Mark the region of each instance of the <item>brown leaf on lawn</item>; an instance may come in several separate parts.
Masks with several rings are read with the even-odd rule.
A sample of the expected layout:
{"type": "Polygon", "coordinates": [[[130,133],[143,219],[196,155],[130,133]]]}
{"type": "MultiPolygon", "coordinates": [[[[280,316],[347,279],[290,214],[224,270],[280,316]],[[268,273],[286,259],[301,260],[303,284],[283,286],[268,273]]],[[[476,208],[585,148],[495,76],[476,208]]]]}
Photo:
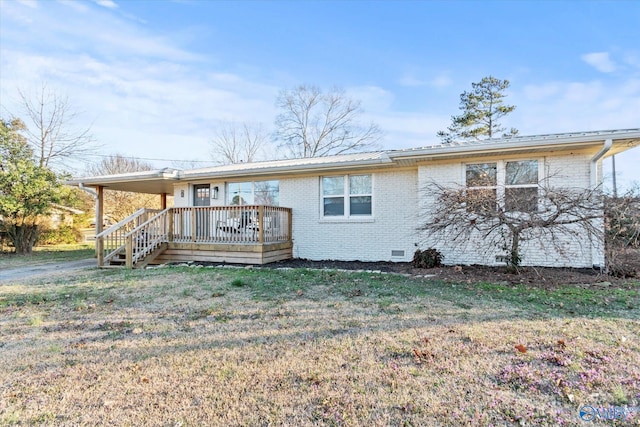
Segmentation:
{"type": "Polygon", "coordinates": [[[417,362],[420,363],[425,361],[434,359],[435,355],[432,353],[426,351],[422,351],[415,348],[414,347],[413,352],[417,359],[417,362]]]}
{"type": "Polygon", "coordinates": [[[429,344],[429,338],[425,337],[424,336],[423,341],[427,344],[429,344]]]}
{"type": "Polygon", "coordinates": [[[527,351],[527,349],[524,345],[520,344],[519,344],[514,347],[518,350],[518,351],[522,353],[526,353],[527,351]]]}
{"type": "Polygon", "coordinates": [[[565,348],[566,346],[566,344],[564,340],[561,339],[557,341],[557,343],[560,347],[565,348]]]}
{"type": "Polygon", "coordinates": [[[302,290],[297,290],[296,292],[297,296],[303,296],[304,294],[302,290]]]}

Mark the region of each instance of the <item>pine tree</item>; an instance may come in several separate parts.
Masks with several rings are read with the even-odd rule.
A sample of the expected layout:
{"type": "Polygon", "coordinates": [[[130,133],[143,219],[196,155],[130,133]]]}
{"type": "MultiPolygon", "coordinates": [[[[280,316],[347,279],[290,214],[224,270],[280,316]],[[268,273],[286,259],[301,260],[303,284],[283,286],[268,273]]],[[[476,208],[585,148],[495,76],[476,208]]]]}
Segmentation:
{"type": "Polygon", "coordinates": [[[517,107],[510,105],[504,105],[505,92],[510,84],[508,80],[502,80],[489,76],[476,83],[472,83],[472,90],[463,92],[460,96],[460,108],[462,115],[452,116],[452,123],[447,132],[441,131],[437,134],[446,144],[458,140],[479,140],[498,137],[509,137],[517,135],[518,129],[512,128],[508,131],[499,123],[499,119],[512,112],[517,107]]]}

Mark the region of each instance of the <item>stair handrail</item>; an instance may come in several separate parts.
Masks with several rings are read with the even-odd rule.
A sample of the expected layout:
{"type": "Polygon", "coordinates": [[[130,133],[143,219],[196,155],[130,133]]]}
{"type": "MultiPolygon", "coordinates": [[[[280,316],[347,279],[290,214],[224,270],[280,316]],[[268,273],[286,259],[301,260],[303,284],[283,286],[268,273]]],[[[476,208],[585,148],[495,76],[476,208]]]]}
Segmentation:
{"type": "Polygon", "coordinates": [[[168,208],[161,211],[127,233],[125,235],[126,266],[131,269],[138,262],[151,253],[163,243],[169,242],[169,223],[168,219],[171,208],[168,208]],[[153,225],[156,230],[151,230],[153,225]]]}
{"type": "Polygon", "coordinates": [[[146,208],[142,208],[115,224],[107,228],[107,229],[96,235],[96,239],[102,237],[104,237],[114,232],[118,229],[126,225],[145,213],[147,210],[146,208]]]}
{"type": "Polygon", "coordinates": [[[103,267],[105,263],[125,249],[125,242],[124,235],[128,226],[131,225],[135,228],[136,221],[148,213],[154,213],[159,211],[155,209],[142,208],[122,220],[96,235],[96,251],[98,259],[98,266],[103,267]]]}

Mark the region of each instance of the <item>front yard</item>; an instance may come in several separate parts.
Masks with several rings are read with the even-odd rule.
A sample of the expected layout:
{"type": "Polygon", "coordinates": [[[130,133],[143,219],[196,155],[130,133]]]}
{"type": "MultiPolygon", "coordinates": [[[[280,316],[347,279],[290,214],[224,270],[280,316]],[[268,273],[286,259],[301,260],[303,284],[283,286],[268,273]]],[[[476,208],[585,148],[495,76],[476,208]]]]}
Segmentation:
{"type": "MultiPolygon", "coordinates": [[[[89,425],[379,425],[581,425],[580,408],[640,407],[640,284],[539,287],[527,284],[445,283],[436,280],[375,273],[351,273],[300,269],[280,270],[184,267],[135,271],[89,271],[58,279],[0,286],[0,424],[89,425]]],[[[639,424],[640,414],[629,411],[625,420],[596,420],[589,425],[639,424]]]]}

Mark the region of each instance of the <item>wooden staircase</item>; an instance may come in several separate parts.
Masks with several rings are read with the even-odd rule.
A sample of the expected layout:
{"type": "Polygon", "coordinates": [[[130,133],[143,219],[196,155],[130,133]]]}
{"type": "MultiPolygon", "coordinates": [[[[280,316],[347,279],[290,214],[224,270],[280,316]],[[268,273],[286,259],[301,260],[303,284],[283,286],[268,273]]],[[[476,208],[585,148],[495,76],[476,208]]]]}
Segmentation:
{"type": "Polygon", "coordinates": [[[159,211],[155,210],[141,209],[135,213],[96,236],[96,245],[98,256],[98,267],[103,268],[143,268],[151,262],[159,255],[167,249],[169,233],[168,214],[170,209],[159,211]]]}

